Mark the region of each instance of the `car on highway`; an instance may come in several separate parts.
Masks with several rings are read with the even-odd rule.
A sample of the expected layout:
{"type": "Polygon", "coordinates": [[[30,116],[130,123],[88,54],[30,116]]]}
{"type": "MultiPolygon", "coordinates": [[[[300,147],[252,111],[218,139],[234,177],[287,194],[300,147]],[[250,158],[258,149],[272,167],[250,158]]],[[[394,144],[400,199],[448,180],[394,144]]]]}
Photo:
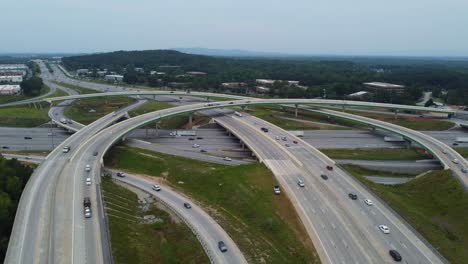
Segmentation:
{"type": "Polygon", "coordinates": [[[196,137],[196,139],[201,140],[204,138],[202,137],[196,137]]]}
{"type": "Polygon", "coordinates": [[[49,132],[47,135],[49,136],[53,136],[53,133],[49,132]]]}
{"type": "Polygon", "coordinates": [[[333,169],[333,167],[329,165],[327,165],[326,168],[327,170],[332,171],[333,169]]]}
{"type": "Polygon", "coordinates": [[[266,133],[269,132],[269,129],[264,127],[262,127],[261,130],[266,133]]]}
{"type": "Polygon", "coordinates": [[[97,150],[96,152],[95,150],[93,153],[93,156],[97,156],[98,154],[97,150]]]}
{"type": "Polygon", "coordinates": [[[231,161],[233,160],[229,157],[224,157],[223,160],[227,161],[231,161]]]}
{"type": "Polygon", "coordinates": [[[468,171],[465,167],[461,167],[461,171],[464,173],[467,173],[468,171]]]}
{"type": "Polygon", "coordinates": [[[25,140],[29,140],[33,138],[29,136],[25,136],[24,138],[25,140]]]}
{"type": "Polygon", "coordinates": [[[460,145],[456,142],[452,143],[453,146],[457,146],[460,145]]]}
{"type": "Polygon", "coordinates": [[[349,193],[348,195],[350,199],[355,200],[357,200],[357,195],[353,193],[349,193]]]}
{"type": "Polygon", "coordinates": [[[293,143],[295,144],[299,144],[297,143],[299,142],[294,140],[293,143]]]}
{"type": "Polygon", "coordinates": [[[299,187],[305,187],[305,183],[300,179],[299,179],[297,184],[298,184],[299,187]]]}
{"type": "Polygon", "coordinates": [[[324,180],[328,180],[328,176],[322,172],[321,173],[321,178],[324,180]]]}
{"type": "Polygon", "coordinates": [[[392,257],[394,261],[399,262],[403,261],[402,260],[402,258],[398,251],[394,250],[390,250],[389,253],[391,257],[392,257]]]}
{"type": "Polygon", "coordinates": [[[277,140],[280,140],[280,137],[279,136],[275,136],[276,141],[277,140]]]}
{"type": "Polygon", "coordinates": [[[198,148],[201,146],[198,144],[194,144],[193,143],[192,148],[198,148]]]}
{"type": "Polygon", "coordinates": [[[372,206],[373,204],[373,202],[369,199],[365,199],[364,201],[368,206],[372,206]]]}
{"type": "Polygon", "coordinates": [[[118,177],[122,177],[122,178],[126,176],[125,173],[121,172],[117,172],[116,175],[118,177]]]}
{"type": "Polygon", "coordinates": [[[283,136],[282,139],[283,141],[287,141],[287,140],[286,136],[283,136]]]}
{"type": "Polygon", "coordinates": [[[188,140],[192,141],[196,139],[194,138],[188,138],[188,140]]]}
{"type": "Polygon", "coordinates": [[[443,154],[447,154],[447,150],[443,149],[442,152],[443,154]]]}
{"type": "Polygon", "coordinates": [[[285,147],[289,147],[291,146],[287,143],[286,142],[285,147]]]}
{"type": "Polygon", "coordinates": [[[190,209],[191,207],[192,206],[188,203],[186,202],[183,204],[185,208],[190,209]]]}
{"type": "Polygon", "coordinates": [[[64,148],[63,146],[62,152],[64,153],[68,153],[70,151],[71,147],[69,146],[65,146],[64,148]]]}
{"type": "Polygon", "coordinates": [[[218,247],[221,252],[225,252],[227,251],[227,247],[223,241],[219,241],[218,243],[218,247]]]}
{"type": "Polygon", "coordinates": [[[28,156],[26,156],[25,159],[27,160],[31,160],[32,158],[28,156]]]}
{"type": "Polygon", "coordinates": [[[2,149],[9,149],[9,147],[7,146],[2,146],[2,149]]]}
{"type": "Polygon", "coordinates": [[[199,151],[203,153],[208,152],[206,150],[202,149],[199,151]]]}
{"type": "Polygon", "coordinates": [[[156,191],[160,191],[161,189],[160,185],[156,184],[155,183],[152,187],[152,189],[156,191]]]}
{"type": "Polygon", "coordinates": [[[454,159],[451,161],[455,164],[458,164],[459,162],[459,160],[458,159],[454,159]]]}
{"type": "Polygon", "coordinates": [[[279,195],[281,193],[280,188],[277,184],[276,187],[275,185],[273,189],[274,193],[274,194],[279,195]]]}
{"type": "Polygon", "coordinates": [[[387,227],[389,226],[383,225],[379,225],[379,229],[385,234],[389,234],[390,232],[389,228],[387,227]]]}
{"type": "Polygon", "coordinates": [[[91,169],[91,167],[88,163],[85,167],[85,171],[89,172],[91,169]]]}
{"type": "Polygon", "coordinates": [[[85,180],[86,185],[91,185],[91,178],[87,177],[89,178],[86,178],[86,182],[85,180]]]}
{"type": "Polygon", "coordinates": [[[86,218],[91,218],[92,214],[91,213],[91,209],[89,207],[85,207],[84,212],[85,219],[86,218]]]}

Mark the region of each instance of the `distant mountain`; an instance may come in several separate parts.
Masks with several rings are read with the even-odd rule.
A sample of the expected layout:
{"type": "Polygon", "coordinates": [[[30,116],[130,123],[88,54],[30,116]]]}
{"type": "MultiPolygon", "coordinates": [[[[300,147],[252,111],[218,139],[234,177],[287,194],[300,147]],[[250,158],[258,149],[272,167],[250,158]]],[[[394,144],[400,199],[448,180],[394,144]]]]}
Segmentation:
{"type": "Polygon", "coordinates": [[[284,53],[266,52],[251,51],[235,49],[226,50],[224,49],[197,48],[196,48],[175,48],[173,49],[185,53],[199,55],[213,56],[222,57],[271,57],[275,58],[282,57],[300,57],[303,55],[293,55],[284,53]]]}

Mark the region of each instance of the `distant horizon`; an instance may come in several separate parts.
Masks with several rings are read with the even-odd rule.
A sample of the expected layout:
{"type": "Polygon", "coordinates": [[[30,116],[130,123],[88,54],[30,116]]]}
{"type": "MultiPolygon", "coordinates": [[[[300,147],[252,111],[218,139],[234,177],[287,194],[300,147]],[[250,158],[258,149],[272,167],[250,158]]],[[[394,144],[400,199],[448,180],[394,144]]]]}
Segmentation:
{"type": "Polygon", "coordinates": [[[249,50],[233,48],[228,49],[216,48],[194,47],[179,47],[175,48],[165,48],[143,49],[121,49],[105,51],[74,52],[66,51],[47,51],[25,52],[0,52],[0,56],[23,55],[27,55],[31,56],[38,55],[52,55],[56,54],[61,55],[82,55],[108,53],[122,51],[128,52],[133,51],[168,50],[178,51],[189,54],[210,56],[237,57],[297,57],[345,57],[393,58],[421,58],[444,59],[468,59],[468,55],[435,55],[413,54],[415,55],[407,54],[386,53],[378,54],[352,54],[338,53],[332,54],[322,53],[324,54],[316,53],[293,53],[273,51],[249,50]],[[225,53],[225,55],[219,55],[201,54],[194,52],[189,52],[186,50],[197,50],[211,52],[216,52],[225,53]],[[226,55],[233,52],[244,53],[246,55],[226,55]]]}

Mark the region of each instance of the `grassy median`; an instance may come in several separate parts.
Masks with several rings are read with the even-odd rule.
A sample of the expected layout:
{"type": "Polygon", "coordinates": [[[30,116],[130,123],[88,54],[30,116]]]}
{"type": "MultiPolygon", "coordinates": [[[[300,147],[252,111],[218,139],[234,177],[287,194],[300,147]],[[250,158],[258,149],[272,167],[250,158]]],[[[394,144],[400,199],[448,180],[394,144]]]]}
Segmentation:
{"type": "Polygon", "coordinates": [[[11,107],[4,108],[0,108],[0,126],[13,127],[36,127],[49,121],[48,113],[48,109],[44,107],[41,109],[37,103],[38,108],[25,106],[11,107]]]}
{"type": "Polygon", "coordinates": [[[94,98],[88,98],[84,99],[76,100],[69,106],[64,110],[64,114],[69,118],[85,125],[91,123],[105,115],[124,107],[125,107],[134,102],[135,102],[135,99],[127,97],[96,97],[94,98]]]}
{"type": "Polygon", "coordinates": [[[139,202],[136,194],[119,185],[108,179],[104,179],[102,182],[103,191],[109,223],[113,259],[116,264],[120,263],[124,264],[183,263],[208,263],[209,260],[199,242],[189,228],[178,218],[158,208],[158,203],[153,203],[145,211],[139,202]],[[153,223],[146,223],[141,220],[146,215],[153,215],[161,221],[153,223]]]}
{"type": "Polygon", "coordinates": [[[52,81],[56,84],[74,90],[80,94],[86,94],[99,93],[100,91],[95,90],[71,84],[63,82],[60,82],[52,81]]]}
{"type": "Polygon", "coordinates": [[[179,190],[190,196],[204,207],[231,236],[244,254],[250,263],[318,263],[319,259],[310,240],[291,203],[285,195],[273,196],[272,188],[276,183],[274,176],[263,164],[255,164],[243,165],[234,167],[204,162],[157,153],[135,148],[116,146],[106,157],[105,165],[135,173],[160,177],[179,190]]]}
{"type": "Polygon", "coordinates": [[[320,151],[329,157],[333,159],[339,159],[362,160],[413,160],[432,159],[432,156],[427,154],[421,149],[417,149],[413,148],[405,149],[400,149],[321,149],[320,151]]]}
{"type": "Polygon", "coordinates": [[[165,109],[170,108],[175,106],[165,102],[149,101],[142,105],[138,108],[134,110],[129,112],[130,116],[135,116],[148,113],[151,112],[165,109]]]}
{"type": "Polygon", "coordinates": [[[373,183],[351,170],[352,174],[374,192],[399,214],[430,242],[434,247],[452,263],[465,263],[468,258],[468,195],[457,180],[451,175],[450,171],[435,171],[406,183],[401,185],[393,186],[386,186],[373,183]]]}

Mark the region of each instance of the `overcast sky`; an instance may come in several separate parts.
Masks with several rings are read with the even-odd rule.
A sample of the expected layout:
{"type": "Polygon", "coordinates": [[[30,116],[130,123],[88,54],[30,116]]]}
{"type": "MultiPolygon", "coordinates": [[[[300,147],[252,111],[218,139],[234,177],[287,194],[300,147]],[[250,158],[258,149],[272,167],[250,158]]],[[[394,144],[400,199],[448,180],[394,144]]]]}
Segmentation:
{"type": "Polygon", "coordinates": [[[0,17],[0,52],[95,52],[121,50],[163,49],[179,47],[197,47],[227,49],[237,49],[302,54],[363,55],[403,55],[468,56],[468,0],[188,0],[1,0],[2,11],[0,17]]]}

